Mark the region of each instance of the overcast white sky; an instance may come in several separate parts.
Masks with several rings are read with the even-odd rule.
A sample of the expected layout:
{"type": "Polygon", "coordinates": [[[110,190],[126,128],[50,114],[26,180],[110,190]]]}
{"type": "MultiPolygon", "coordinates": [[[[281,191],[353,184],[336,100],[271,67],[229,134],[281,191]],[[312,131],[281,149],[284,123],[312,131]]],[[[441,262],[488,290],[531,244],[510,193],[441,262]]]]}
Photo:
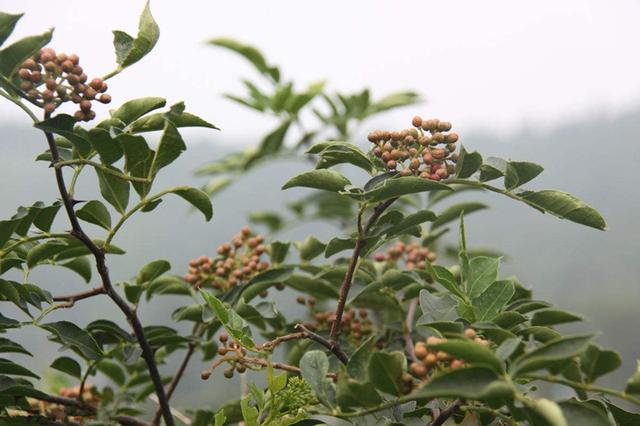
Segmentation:
{"type": "MultiPolygon", "coordinates": [[[[151,9],[161,28],[161,39],[152,54],[109,84],[115,104],[136,96],[165,95],[170,102],[184,100],[189,110],[222,127],[225,132],[215,137],[218,142],[247,140],[271,126],[253,113],[219,97],[223,91],[240,92],[239,78],[254,76],[249,64],[225,51],[203,44],[210,37],[229,36],[259,46],[271,62],[281,65],[285,76],[304,83],[326,78],[332,88],[349,91],[369,85],[375,95],[408,88],[424,93],[428,104],[391,115],[386,121],[403,127],[413,113],[449,119],[459,129],[485,128],[507,131],[523,126],[551,125],[562,119],[594,113],[612,114],[640,101],[640,56],[637,49],[640,38],[640,2],[628,0],[606,1],[569,0],[529,1],[334,1],[313,2],[296,0],[264,1],[154,1],[151,9]]],[[[52,47],[64,51],[78,53],[89,76],[104,74],[114,67],[111,29],[121,29],[135,35],[143,0],[114,0],[108,1],[68,0],[57,2],[0,0],[0,10],[26,13],[13,36],[23,36],[56,26],[52,47]]],[[[0,118],[11,118],[20,114],[11,104],[0,103],[0,118]]]]}

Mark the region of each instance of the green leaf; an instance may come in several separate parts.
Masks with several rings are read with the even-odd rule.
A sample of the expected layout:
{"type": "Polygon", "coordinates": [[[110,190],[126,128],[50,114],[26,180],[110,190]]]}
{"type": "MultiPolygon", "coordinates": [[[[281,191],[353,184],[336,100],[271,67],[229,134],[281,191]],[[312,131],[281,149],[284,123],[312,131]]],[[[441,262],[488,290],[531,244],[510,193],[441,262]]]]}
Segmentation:
{"type": "Polygon", "coordinates": [[[92,200],[83,205],[80,209],[75,212],[78,218],[85,221],[99,226],[108,230],[111,228],[111,218],[108,210],[100,201],[92,200]]]}
{"type": "Polygon", "coordinates": [[[518,187],[532,180],[540,174],[544,169],[543,167],[537,164],[528,162],[523,162],[509,161],[506,165],[506,169],[504,185],[507,190],[510,190],[518,187]]]}
{"type": "Polygon", "coordinates": [[[351,238],[342,239],[342,238],[335,237],[329,241],[326,247],[325,252],[325,257],[327,258],[345,250],[349,250],[354,248],[356,243],[355,239],[351,238]]]}
{"type": "Polygon", "coordinates": [[[160,259],[151,262],[147,264],[141,269],[136,278],[137,284],[143,284],[152,281],[171,269],[170,263],[166,260],[160,259]]]}
{"type": "Polygon", "coordinates": [[[465,300],[466,297],[461,288],[459,284],[452,273],[446,268],[439,265],[431,265],[430,262],[427,266],[428,272],[432,275],[434,279],[450,292],[451,294],[455,295],[461,299],[465,300]]]}
{"type": "Polygon", "coordinates": [[[375,348],[375,336],[371,336],[361,344],[351,356],[349,359],[346,367],[349,377],[361,382],[365,382],[369,380],[368,371],[368,367],[370,358],[375,348]]]}
{"type": "Polygon", "coordinates": [[[243,417],[244,422],[243,423],[247,426],[259,426],[259,412],[257,408],[250,405],[251,396],[247,396],[241,400],[241,409],[243,417]]]}
{"type": "Polygon", "coordinates": [[[427,221],[432,221],[437,220],[435,215],[432,211],[428,210],[421,210],[417,212],[409,215],[405,217],[397,223],[389,228],[385,231],[387,238],[391,238],[398,235],[404,233],[414,227],[423,223],[427,221]]]}
{"type": "Polygon", "coordinates": [[[460,149],[459,159],[456,164],[456,177],[464,179],[472,176],[475,172],[479,170],[483,162],[482,157],[479,153],[475,151],[471,153],[467,152],[463,145],[460,149]]]}
{"type": "Polygon", "coordinates": [[[207,194],[199,189],[192,187],[183,187],[176,189],[172,190],[171,192],[179,196],[190,203],[200,211],[205,217],[206,221],[208,221],[212,218],[213,214],[213,206],[210,199],[207,194]]]}
{"type": "Polygon", "coordinates": [[[53,361],[53,362],[49,367],[65,373],[75,378],[80,379],[82,375],[80,366],[77,361],[71,358],[67,357],[60,357],[53,361]]]}
{"type": "Polygon", "coordinates": [[[18,14],[11,14],[0,12],[0,46],[4,43],[14,30],[15,26],[19,20],[23,15],[22,13],[18,14]]]}
{"type": "Polygon", "coordinates": [[[280,78],[278,69],[274,67],[269,66],[260,51],[254,47],[229,38],[216,38],[208,41],[209,44],[229,49],[239,54],[252,63],[255,68],[261,73],[270,77],[274,82],[278,82],[280,78]]]}
{"type": "Polygon", "coordinates": [[[285,137],[291,124],[291,120],[286,120],[275,129],[264,137],[260,143],[257,152],[245,168],[253,164],[257,160],[265,156],[272,155],[279,153],[283,145],[285,137]]]}
{"type": "Polygon", "coordinates": [[[450,339],[445,342],[435,345],[430,345],[428,349],[433,349],[437,351],[443,351],[457,358],[462,359],[469,363],[477,365],[482,365],[491,369],[499,374],[504,371],[502,363],[500,359],[496,357],[492,350],[469,339],[450,339]]]}
{"type": "Polygon", "coordinates": [[[290,179],[283,185],[282,190],[294,187],[306,187],[336,192],[342,191],[346,185],[350,185],[351,183],[346,177],[339,173],[332,170],[320,169],[310,171],[300,174],[290,179]]]}
{"type": "Polygon", "coordinates": [[[500,259],[491,257],[479,256],[471,259],[469,263],[469,270],[467,280],[467,292],[472,299],[476,298],[486,290],[497,278],[500,259]]]}
{"type": "Polygon", "coordinates": [[[487,400],[510,397],[513,393],[513,389],[504,382],[500,380],[497,374],[492,370],[485,367],[476,366],[461,369],[453,370],[437,375],[428,383],[416,392],[412,394],[412,398],[437,398],[441,397],[450,398],[460,398],[474,400],[487,400]]]}
{"type": "Polygon", "coordinates": [[[614,351],[600,348],[596,345],[589,345],[588,349],[580,356],[580,368],[583,372],[587,383],[592,383],[598,378],[615,370],[621,366],[622,362],[620,354],[614,351]]]}
{"type": "MultiPolygon", "coordinates": [[[[8,339],[0,337],[0,353],[20,353],[32,356],[34,356],[28,351],[21,345],[8,339]]],[[[2,320],[0,323],[0,328],[4,328],[5,326],[2,320]]],[[[3,320],[7,319],[6,317],[2,317],[3,320]]]]}
{"type": "Polygon", "coordinates": [[[285,102],[284,109],[291,114],[298,114],[301,109],[310,102],[317,96],[321,93],[325,86],[325,81],[320,81],[309,84],[307,90],[301,93],[295,93],[285,102]]]}
{"type": "Polygon", "coordinates": [[[556,216],[562,218],[587,226],[602,230],[606,228],[606,223],[603,217],[594,209],[576,197],[568,193],[556,190],[543,190],[539,191],[524,191],[514,195],[531,206],[543,212],[547,212],[556,216]]]}
{"type": "Polygon", "coordinates": [[[114,45],[116,53],[116,61],[121,69],[129,66],[137,62],[149,53],[153,48],[159,39],[160,31],[158,26],[151,13],[149,5],[149,1],[147,1],[139,20],[139,27],[137,36],[135,39],[124,32],[116,30],[114,32],[114,45]]]}
{"type": "Polygon", "coordinates": [[[479,180],[482,182],[490,181],[501,177],[505,175],[507,166],[507,162],[503,159],[495,157],[488,157],[481,166],[480,171],[480,175],[479,180]]]}
{"type": "Polygon", "coordinates": [[[511,329],[520,324],[525,322],[529,319],[521,314],[515,311],[505,310],[495,316],[491,321],[499,327],[507,329],[511,329]]]}
{"type": "Polygon", "coordinates": [[[111,360],[107,359],[101,359],[96,365],[97,370],[106,376],[119,386],[123,386],[126,381],[126,375],[124,371],[121,366],[117,363],[111,360]]]}
{"type": "Polygon", "coordinates": [[[6,359],[0,358],[0,375],[4,375],[32,377],[37,379],[41,378],[40,377],[26,368],[17,364],[12,361],[6,359]]]}
{"type": "Polygon", "coordinates": [[[162,275],[152,280],[146,288],[146,297],[149,301],[154,294],[164,295],[190,295],[191,285],[186,282],[183,278],[173,275],[162,275]]]}
{"type": "MultiPolygon", "coordinates": [[[[111,174],[95,169],[95,171],[98,177],[100,191],[103,198],[113,206],[119,213],[124,214],[128,205],[130,188],[129,182],[121,179],[111,174]]],[[[123,173],[115,167],[109,166],[108,167],[116,172],[123,173]]]]}
{"type": "Polygon", "coordinates": [[[337,299],[338,295],[338,289],[328,282],[324,280],[303,275],[292,275],[284,282],[287,286],[299,291],[313,296],[319,299],[337,299]]]}
{"type": "Polygon", "coordinates": [[[123,150],[121,144],[112,138],[108,131],[102,128],[97,127],[92,129],[88,132],[88,139],[92,146],[98,153],[103,164],[109,165],[119,160],[123,155],[123,150]]]}
{"type": "Polygon", "coordinates": [[[248,302],[254,298],[263,290],[265,290],[271,286],[284,281],[288,279],[293,270],[292,267],[282,266],[275,268],[271,268],[259,273],[253,277],[241,291],[244,298],[248,302]]]}
{"type": "Polygon", "coordinates": [[[290,248],[291,242],[273,241],[270,246],[269,255],[271,262],[275,265],[281,264],[286,258],[288,254],[290,248]]]}
{"type": "MultiPolygon", "coordinates": [[[[249,219],[252,223],[266,226],[270,232],[275,232],[283,228],[284,224],[284,220],[282,216],[274,212],[266,211],[260,211],[256,212],[251,212],[249,215],[249,219]]],[[[213,193],[209,191],[208,192],[208,188],[204,188],[207,193],[213,193]]]]}
{"type": "Polygon", "coordinates": [[[640,414],[634,413],[629,412],[618,407],[608,402],[606,405],[609,411],[619,426],[633,426],[637,424],[640,420],[640,414]]]}
{"type": "Polygon", "coordinates": [[[565,418],[569,420],[573,424],[584,426],[612,426],[605,412],[588,402],[582,402],[575,400],[570,400],[568,401],[560,402],[559,405],[565,418]]]}
{"type": "Polygon", "coordinates": [[[316,144],[307,151],[308,154],[318,154],[321,158],[316,167],[319,169],[329,168],[339,164],[349,163],[370,173],[374,166],[371,161],[364,152],[363,152],[356,146],[348,142],[328,141],[316,144]]]}
{"type": "Polygon", "coordinates": [[[51,228],[53,222],[62,204],[61,202],[57,201],[52,204],[52,205],[44,207],[37,214],[33,220],[33,224],[39,229],[45,232],[49,232],[51,228]]]}
{"type": "Polygon", "coordinates": [[[232,309],[227,307],[216,297],[203,290],[199,290],[202,296],[212,311],[220,321],[229,334],[244,347],[250,349],[255,349],[255,344],[253,340],[251,331],[244,320],[232,309]]]}
{"type": "Polygon", "coordinates": [[[0,221],[0,247],[3,247],[10,238],[20,223],[21,222],[21,218],[17,219],[7,220],[0,221]]]}
{"type": "Polygon", "coordinates": [[[456,310],[458,303],[454,298],[447,294],[440,296],[433,295],[427,290],[421,290],[419,298],[420,305],[423,315],[419,320],[419,323],[439,321],[448,321],[457,319],[458,317],[456,310]]]}
{"type": "Polygon", "coordinates": [[[164,98],[156,97],[146,97],[144,98],[139,98],[128,101],[121,105],[117,110],[113,111],[111,115],[112,119],[120,121],[126,125],[128,125],[149,112],[162,107],[166,106],[166,101],[164,98]]]}
{"type": "Polygon", "coordinates": [[[41,262],[46,260],[50,260],[57,254],[65,250],[69,247],[66,242],[59,240],[50,240],[43,243],[37,245],[30,249],[27,255],[27,264],[30,269],[37,264],[41,262]]]}
{"type": "Polygon", "coordinates": [[[75,127],[76,121],[73,117],[67,114],[58,114],[53,117],[43,121],[34,124],[35,127],[46,132],[49,132],[57,134],[66,138],[79,153],[84,156],[88,155],[91,150],[91,145],[84,131],[75,127]]]}
{"type": "Polygon", "coordinates": [[[531,419],[531,424],[537,426],[569,426],[569,425],[560,407],[556,402],[543,398],[532,400],[525,400],[526,407],[529,409],[527,413],[531,419]]]}
{"type": "MultiPolygon", "coordinates": [[[[19,321],[6,317],[0,313],[0,329],[14,328],[18,328],[21,326],[19,321]]],[[[1,290],[4,286],[2,282],[0,282],[0,288],[1,290]]],[[[1,291],[0,294],[2,294],[1,291]]]]}
{"type": "Polygon", "coordinates": [[[351,379],[346,375],[343,366],[341,373],[338,377],[336,398],[341,408],[346,409],[352,407],[370,407],[378,405],[383,401],[381,397],[371,383],[362,383],[355,380],[351,379]]]}
{"type": "Polygon", "coordinates": [[[403,393],[404,383],[402,377],[404,370],[406,359],[403,352],[395,351],[390,353],[384,352],[376,352],[372,354],[369,360],[368,371],[368,376],[375,387],[381,391],[395,396],[399,396],[403,393]]]}
{"type": "Polygon", "coordinates": [[[307,351],[300,361],[301,374],[303,378],[309,385],[314,392],[321,403],[328,407],[335,407],[335,387],[331,380],[326,377],[329,369],[329,362],[325,353],[319,350],[307,351]]]}
{"type": "Polygon", "coordinates": [[[214,422],[214,426],[224,426],[227,419],[225,415],[223,410],[219,410],[215,415],[214,422]]]}
{"type": "Polygon", "coordinates": [[[186,146],[175,125],[168,120],[166,120],[163,134],[161,138],[151,165],[149,177],[153,178],[160,169],[170,164],[174,161],[186,150],[186,146]]]}
{"type": "Polygon", "coordinates": [[[398,91],[400,92],[395,92],[388,95],[371,104],[366,113],[367,116],[373,115],[381,112],[386,111],[400,107],[415,104],[422,101],[420,95],[412,91],[398,91]]]}
{"type": "Polygon", "coordinates": [[[571,322],[582,321],[583,319],[582,317],[576,314],[552,308],[549,308],[536,311],[533,316],[530,323],[534,326],[548,326],[562,324],[571,322]]]}
{"type": "Polygon", "coordinates": [[[586,350],[594,335],[575,335],[573,336],[561,337],[553,340],[529,352],[524,354],[514,361],[512,368],[512,375],[515,377],[521,374],[549,367],[561,362],[579,355],[586,350]]]}
{"type": "Polygon", "coordinates": [[[484,292],[474,299],[472,299],[472,304],[476,313],[476,317],[477,321],[490,321],[496,318],[498,315],[512,298],[515,292],[514,282],[511,280],[501,280],[493,282],[484,292]]]}
{"type": "Polygon", "coordinates": [[[76,273],[82,277],[87,283],[90,282],[92,274],[92,268],[90,260],[85,256],[81,256],[83,257],[78,257],[60,265],[76,273]]]}
{"type": "Polygon", "coordinates": [[[26,37],[19,40],[0,51],[0,74],[8,78],[10,78],[18,67],[27,59],[49,43],[52,37],[53,29],[50,30],[40,35],[26,37]]]}
{"type": "Polygon", "coordinates": [[[378,202],[410,194],[432,191],[438,191],[442,190],[453,191],[450,187],[444,184],[427,179],[423,179],[418,177],[409,176],[407,177],[401,177],[386,179],[379,185],[363,194],[359,198],[369,202],[378,202]]]}
{"type": "Polygon", "coordinates": [[[515,352],[521,344],[522,340],[520,337],[516,337],[512,338],[508,338],[502,342],[496,350],[495,354],[498,359],[505,361],[509,359],[515,352]]]}
{"type": "Polygon", "coordinates": [[[433,221],[431,228],[433,230],[438,228],[453,221],[458,219],[463,212],[466,215],[471,214],[470,213],[488,208],[489,207],[485,204],[477,202],[463,202],[461,203],[455,204],[448,207],[438,215],[436,220],[433,221]]]}
{"type": "MultiPolygon", "coordinates": [[[[155,113],[144,116],[128,125],[128,131],[132,133],[139,133],[163,130],[165,126],[165,114],[161,113],[155,113]]],[[[193,114],[186,112],[182,112],[182,113],[171,116],[170,120],[176,128],[189,127],[201,127],[219,130],[219,128],[205,120],[193,114]]]]}
{"type": "Polygon", "coordinates": [[[101,320],[96,320],[88,324],[86,328],[95,340],[103,344],[126,342],[131,342],[136,340],[132,335],[110,320],[103,319],[101,320]]]}
{"type": "Polygon", "coordinates": [[[636,372],[627,380],[626,385],[625,392],[633,394],[640,394],[640,361],[638,361],[637,364],[636,372]]]}
{"type": "Polygon", "coordinates": [[[326,245],[319,240],[313,236],[309,236],[301,243],[300,247],[299,252],[301,260],[307,262],[313,259],[319,255],[324,252],[326,245]]]}
{"type": "Polygon", "coordinates": [[[59,340],[77,350],[86,358],[92,360],[98,360],[103,356],[103,352],[94,339],[84,330],[69,321],[59,321],[40,325],[41,327],[55,335],[59,340]]]}

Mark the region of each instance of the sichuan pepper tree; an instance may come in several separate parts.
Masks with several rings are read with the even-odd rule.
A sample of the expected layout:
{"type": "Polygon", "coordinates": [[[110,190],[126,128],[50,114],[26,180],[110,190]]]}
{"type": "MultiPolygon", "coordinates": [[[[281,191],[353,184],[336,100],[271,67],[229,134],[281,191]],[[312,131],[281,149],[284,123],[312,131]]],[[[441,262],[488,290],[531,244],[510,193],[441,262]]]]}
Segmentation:
{"type": "MultiPolygon", "coordinates": [[[[147,5],[141,17],[138,36],[115,31],[117,69],[101,78],[89,78],[78,57],[48,48],[51,32],[19,40],[0,50],[1,95],[26,112],[43,134],[44,151],[37,159],[52,168],[52,187],[58,188],[59,202],[20,207],[14,216],[0,222],[0,297],[3,307],[0,329],[11,336],[23,327],[39,327],[66,353],[50,365],[74,379],[77,385],[51,394],[36,374],[22,366],[19,358],[31,354],[20,344],[3,336],[0,351],[11,356],[0,360],[0,424],[166,424],[219,425],[243,422],[247,425],[331,424],[441,424],[626,425],[638,424],[640,373],[633,374],[622,391],[600,386],[597,379],[621,366],[619,354],[596,345],[593,334],[563,335],[556,326],[582,319],[537,298],[515,278],[499,276],[500,257],[476,254],[467,247],[463,218],[480,205],[462,202],[436,212],[438,202],[469,188],[501,194],[539,210],[598,230],[607,227],[598,212],[575,197],[561,191],[520,189],[543,171],[534,163],[487,158],[464,149],[450,122],[414,117],[407,129],[371,131],[366,152],[351,143],[332,140],[313,144],[307,152],[318,160],[316,168],[287,180],[283,189],[302,187],[323,191],[351,208],[334,211],[345,232],[324,243],[312,235],[299,242],[279,241],[246,226],[214,252],[193,258],[184,276],[169,274],[170,264],[162,259],[143,266],[137,276],[119,285],[111,281],[107,257],[124,253],[113,241],[131,216],[158,209],[164,196],[174,194],[186,199],[210,219],[213,213],[208,195],[195,188],[180,186],[152,192],[155,176],[186,149],[178,129],[184,126],[216,127],[174,105],[163,112],[164,98],[145,98],[124,102],[96,125],[91,102],[111,102],[106,82],[149,53],[160,34],[147,5]],[[242,373],[249,383],[243,397],[224,406],[182,407],[170,406],[190,363],[205,362],[200,378],[212,381],[212,372],[221,367],[226,378],[242,373]],[[43,264],[66,267],[88,282],[97,272],[99,285],[81,293],[53,295],[29,280],[29,271],[43,264]],[[184,303],[162,322],[192,322],[192,332],[184,335],[165,325],[142,325],[136,307],[168,294],[184,303]],[[103,317],[80,325],[71,313],[74,305],[94,296],[112,301],[130,325],[128,330],[103,317]],[[440,240],[446,225],[457,221],[459,237],[453,264],[444,263],[440,240]],[[87,169],[95,170],[101,194],[76,196],[76,183],[87,169]],[[275,290],[303,306],[306,314],[295,318],[267,298],[275,290]],[[554,400],[544,383],[573,389],[575,396],[554,400]],[[355,185],[335,167],[361,169],[363,178],[355,185]],[[105,228],[105,235],[98,240],[84,231],[85,222],[105,228]],[[162,131],[158,145],[152,150],[141,132],[162,131]],[[64,307],[68,320],[49,322],[47,315],[64,307]],[[66,226],[54,231],[53,222],[60,211],[66,216],[66,226]],[[182,358],[175,372],[165,362],[174,352],[182,358]],[[153,413],[146,412],[144,403],[150,395],[159,405],[153,413]],[[99,387],[88,384],[92,376],[101,375],[107,384],[99,387]],[[3,308],[11,303],[23,317],[17,320],[3,308]],[[255,377],[266,373],[266,389],[253,384],[255,377]],[[140,200],[129,208],[131,186],[140,200]]],[[[20,16],[0,13],[0,44],[6,42],[20,16]]],[[[222,377],[216,386],[230,387],[222,377]]]]}

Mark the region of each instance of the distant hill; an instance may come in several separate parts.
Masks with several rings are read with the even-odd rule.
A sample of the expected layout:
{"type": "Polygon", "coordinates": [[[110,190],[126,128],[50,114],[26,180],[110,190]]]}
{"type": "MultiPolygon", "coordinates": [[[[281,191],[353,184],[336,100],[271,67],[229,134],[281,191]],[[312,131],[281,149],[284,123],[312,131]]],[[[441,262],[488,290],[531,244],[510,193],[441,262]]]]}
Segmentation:
{"type": "MultiPolygon", "coordinates": [[[[640,108],[606,120],[599,117],[575,121],[554,129],[529,129],[505,138],[481,132],[463,135],[466,148],[490,155],[536,162],[545,166],[546,172],[533,182],[532,188],[558,188],[573,193],[601,211],[609,224],[608,232],[600,232],[545,216],[529,208],[493,194],[478,195],[492,205],[491,210],[468,217],[468,238],[471,245],[489,246],[508,253],[509,258],[503,269],[503,275],[515,275],[541,298],[553,301],[562,307],[586,315],[588,327],[603,331],[600,342],[619,349],[625,359],[624,369],[613,379],[619,383],[634,370],[640,347],[638,304],[640,297],[640,180],[638,169],[640,158],[640,108]]],[[[251,172],[234,186],[214,198],[214,220],[207,224],[179,199],[168,198],[151,214],[139,216],[129,223],[114,243],[129,251],[126,256],[112,258],[110,268],[116,281],[134,276],[138,267],[153,259],[164,258],[170,260],[176,273],[182,273],[189,259],[203,253],[212,253],[217,244],[229,238],[244,223],[248,212],[255,209],[276,208],[281,202],[294,199],[301,192],[278,190],[290,175],[309,168],[307,163],[289,161],[273,164],[251,172]]],[[[10,216],[18,204],[27,205],[37,200],[52,201],[56,198],[52,173],[45,163],[25,166],[45,147],[41,135],[32,128],[0,123],[1,219],[10,216]]],[[[221,154],[221,149],[205,143],[192,143],[176,165],[161,172],[158,187],[180,184],[201,185],[204,181],[193,176],[193,170],[207,160],[221,154]]],[[[203,367],[194,362],[182,388],[194,391],[177,392],[178,402],[223,401],[229,397],[228,391],[219,387],[214,390],[212,382],[201,384],[198,373],[203,367]],[[190,388],[189,381],[198,385],[190,388]]],[[[54,293],[68,293],[86,287],[76,277],[63,271],[43,267],[33,271],[32,280],[44,283],[54,293]]],[[[100,316],[114,317],[114,307],[103,298],[77,304],[75,311],[82,324],[100,316]]],[[[155,304],[141,307],[141,314],[147,323],[167,321],[168,315],[177,305],[169,299],[159,299],[155,304]]],[[[315,223],[286,233],[278,238],[302,238],[310,231],[326,239],[330,230],[315,223]]],[[[41,352],[31,337],[42,336],[38,330],[20,331],[18,338],[30,349],[41,352]]],[[[94,189],[86,178],[79,186],[78,196],[81,200],[94,189]]],[[[41,372],[47,365],[36,365],[41,372]]]]}

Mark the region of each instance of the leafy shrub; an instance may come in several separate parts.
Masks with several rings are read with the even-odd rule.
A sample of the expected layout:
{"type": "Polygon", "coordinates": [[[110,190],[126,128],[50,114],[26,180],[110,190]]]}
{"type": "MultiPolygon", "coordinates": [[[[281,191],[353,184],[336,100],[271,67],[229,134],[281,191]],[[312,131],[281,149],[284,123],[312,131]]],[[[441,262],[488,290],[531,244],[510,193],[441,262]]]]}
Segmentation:
{"type": "MultiPolygon", "coordinates": [[[[187,186],[154,190],[155,177],[187,148],[178,129],[189,126],[217,128],[178,104],[165,108],[164,98],[142,98],[124,102],[99,123],[86,128],[77,124],[96,120],[91,102],[111,102],[106,82],[142,58],[154,47],[160,33],[147,5],[143,12],[137,37],[115,30],[117,68],[101,78],[89,79],[77,55],[59,53],[48,47],[52,32],[19,40],[0,50],[0,95],[26,112],[45,137],[47,148],[37,159],[52,167],[60,200],[50,205],[36,201],[0,224],[0,301],[17,306],[25,320],[0,315],[0,330],[39,327],[67,353],[49,365],[72,378],[77,386],[46,393],[36,374],[19,364],[19,358],[31,354],[17,342],[1,337],[0,350],[17,360],[0,359],[0,424],[164,424],[220,425],[242,421],[247,425],[331,424],[440,424],[623,425],[639,424],[639,415],[626,409],[640,404],[640,371],[629,379],[623,391],[599,386],[597,379],[621,366],[620,355],[594,343],[594,334],[563,335],[556,326],[581,320],[580,316],[535,298],[516,278],[500,276],[500,255],[470,250],[465,235],[464,216],[487,207],[479,202],[461,202],[440,210],[437,203],[466,190],[495,192],[554,216],[597,229],[607,226],[598,212],[574,196],[558,190],[522,190],[544,170],[539,164],[484,157],[463,147],[449,122],[415,116],[407,129],[372,131],[368,137],[371,149],[364,151],[351,142],[352,126],[379,112],[417,102],[412,92],[394,94],[372,103],[366,90],[352,96],[326,94],[321,83],[299,93],[254,47],[223,38],[211,42],[245,56],[271,85],[271,95],[246,80],[249,97],[227,96],[257,111],[274,115],[279,123],[257,147],[208,165],[201,173],[227,175],[202,190],[187,186]],[[274,211],[254,212],[252,222],[267,231],[266,237],[247,226],[214,253],[194,258],[183,277],[169,273],[171,266],[163,259],[143,266],[135,278],[121,284],[111,282],[108,257],[125,253],[112,242],[132,215],[148,213],[159,207],[164,197],[174,194],[189,202],[209,220],[214,212],[209,196],[261,161],[301,152],[306,145],[306,155],[317,160],[316,168],[290,178],[282,187],[319,190],[288,206],[289,217],[274,211]],[[249,382],[244,398],[222,407],[189,407],[185,413],[168,404],[195,353],[209,364],[200,375],[206,381],[218,367],[229,377],[266,371],[266,389],[249,382]],[[29,271],[43,264],[67,267],[88,283],[97,272],[99,285],[81,293],[54,296],[29,280],[29,271]],[[94,297],[109,298],[128,321],[130,331],[107,319],[96,319],[82,327],[68,314],[66,320],[49,322],[48,314],[94,297]],[[193,332],[183,335],[164,325],[142,325],[136,307],[161,295],[172,295],[185,303],[170,318],[191,323],[193,332]],[[268,237],[286,223],[311,217],[336,223],[342,233],[326,243],[311,235],[301,241],[278,241],[268,237]],[[265,297],[272,291],[287,291],[308,313],[302,318],[291,318],[265,297]],[[75,195],[75,185],[85,169],[95,170],[101,192],[82,202],[75,195]],[[303,132],[293,145],[285,142],[291,126],[301,124],[301,110],[314,111],[319,129],[303,132]],[[553,400],[543,383],[573,388],[573,398],[553,400]],[[458,221],[458,247],[446,247],[441,238],[458,221]],[[54,219],[62,209],[71,231],[53,231],[54,219]],[[178,351],[183,358],[177,371],[167,372],[166,359],[178,351]],[[335,167],[360,170],[362,179],[354,184],[335,167]],[[85,222],[103,228],[106,234],[98,239],[85,232],[85,222]],[[100,389],[91,385],[88,379],[98,373],[110,381],[100,389]],[[143,133],[162,132],[157,146],[151,149],[143,133]],[[155,414],[145,412],[144,402],[150,397],[159,403],[155,414]],[[329,108],[329,114],[316,109],[316,100],[329,108]],[[60,112],[75,104],[73,116],[60,112]],[[6,277],[20,271],[21,281],[6,277]]],[[[21,15],[0,14],[0,45],[5,43],[21,15]]]]}

